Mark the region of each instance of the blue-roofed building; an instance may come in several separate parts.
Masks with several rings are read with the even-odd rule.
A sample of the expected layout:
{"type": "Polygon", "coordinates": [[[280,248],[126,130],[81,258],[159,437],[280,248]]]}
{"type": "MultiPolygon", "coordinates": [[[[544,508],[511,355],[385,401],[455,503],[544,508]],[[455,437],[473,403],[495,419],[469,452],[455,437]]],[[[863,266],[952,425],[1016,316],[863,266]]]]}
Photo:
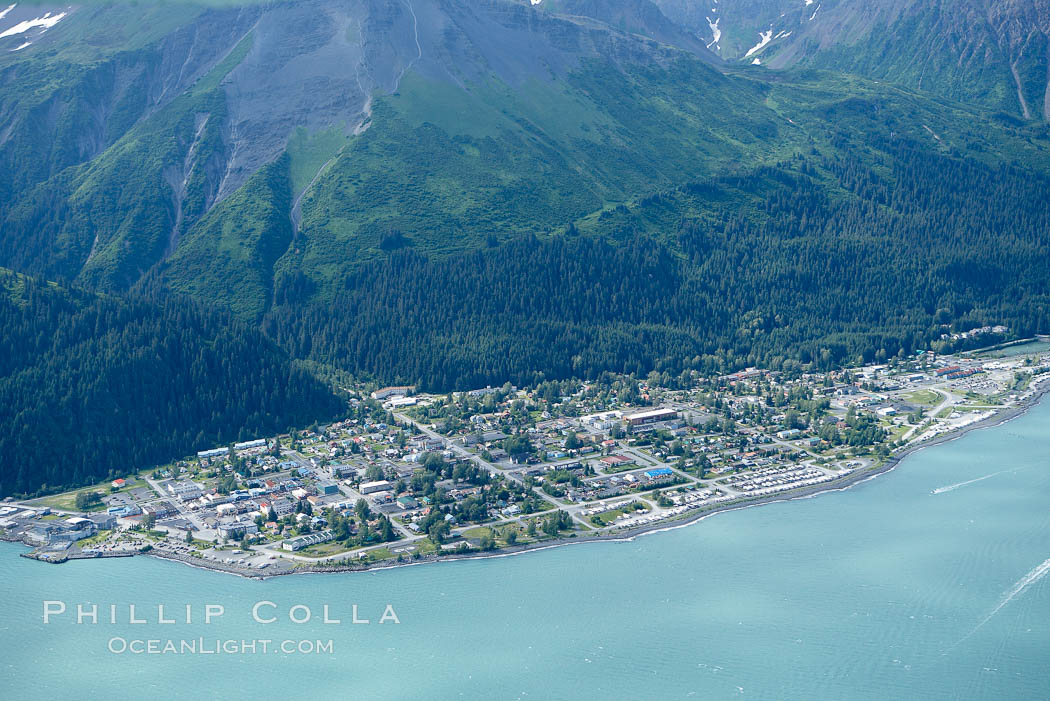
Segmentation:
{"type": "Polygon", "coordinates": [[[663,477],[668,477],[672,476],[673,472],[670,468],[657,468],[648,470],[644,473],[646,477],[651,479],[663,477]]]}

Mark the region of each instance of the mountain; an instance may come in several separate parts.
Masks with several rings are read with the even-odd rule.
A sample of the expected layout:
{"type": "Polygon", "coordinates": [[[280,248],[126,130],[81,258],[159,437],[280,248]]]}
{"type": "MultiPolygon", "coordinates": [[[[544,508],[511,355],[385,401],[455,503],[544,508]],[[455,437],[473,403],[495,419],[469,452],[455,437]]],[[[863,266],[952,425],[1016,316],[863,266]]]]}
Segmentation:
{"type": "MultiPolygon", "coordinates": [[[[109,363],[166,343],[180,349],[165,381],[181,390],[215,382],[235,389],[212,397],[215,415],[195,409],[181,418],[154,404],[162,392],[112,411],[163,416],[167,433],[93,424],[99,440],[69,473],[82,481],[115,464],[147,461],[231,436],[239,421],[249,433],[326,415],[331,407],[306,367],[439,390],[620,372],[721,372],[756,363],[792,372],[943,347],[946,331],[1001,322],[1016,336],[1048,330],[1050,131],[1031,109],[1038,102],[1040,2],[981,5],[975,0],[890,0],[875,7],[831,1],[713,0],[710,6],[674,0],[210,0],[201,3],[141,0],[61,6],[13,4],[0,19],[0,265],[86,296],[80,307],[108,305],[98,347],[80,344],[50,350],[56,377],[75,376],[77,353],[102,354],[102,378],[145,372],[109,363]],[[198,344],[210,359],[202,376],[184,363],[198,344]],[[270,378],[272,395],[249,392],[251,372],[270,378]],[[123,341],[115,329],[133,319],[144,331],[123,341]],[[1031,118],[1024,117],[1011,64],[1016,68],[1031,118]],[[230,345],[215,344],[219,327],[230,328],[230,345]]],[[[29,437],[49,403],[24,400],[0,424],[15,464],[42,464],[29,437]]],[[[11,333],[63,340],[66,320],[42,325],[14,314],[11,333]]],[[[1,373],[20,392],[43,375],[1,373]]],[[[72,415],[90,413],[90,382],[72,415]]]]}
{"type": "Polygon", "coordinates": [[[881,0],[872,4],[842,0],[724,0],[699,2],[695,0],[654,0],[668,16],[703,40],[719,55],[731,62],[757,63],[774,68],[802,66],[852,72],[874,79],[890,81],[960,101],[995,108],[1024,119],[1050,120],[1050,64],[1047,59],[1050,42],[1050,3],[1045,0],[881,0]]]}
{"type": "MultiPolygon", "coordinates": [[[[193,5],[93,6],[73,11],[29,48],[6,55],[2,71],[0,162],[7,174],[2,183],[4,230],[0,259],[16,268],[111,289],[128,289],[152,271],[170,287],[238,306],[241,313],[258,316],[267,306],[275,274],[304,265],[328,267],[330,257],[356,259],[376,251],[386,230],[443,220],[449,236],[483,237],[479,226],[455,220],[477,215],[460,193],[469,189],[481,209],[493,210],[506,200],[519,210],[503,235],[566,222],[653,178],[658,149],[626,135],[628,128],[573,80],[582,71],[667,70],[682,52],[583,18],[554,15],[514,1],[393,3],[318,0],[202,10],[193,5]],[[456,159],[490,159],[491,185],[479,188],[452,175],[446,208],[392,201],[397,216],[372,202],[368,189],[393,186],[382,178],[409,176],[432,162],[438,148],[454,150],[456,159]],[[110,25],[144,12],[149,25],[167,32],[155,40],[128,48],[114,39],[95,40],[110,25]],[[275,218],[240,205],[256,189],[291,203],[275,218]],[[224,289],[219,277],[231,271],[247,289],[224,289]],[[631,162],[610,171],[606,149],[631,162]],[[345,213],[367,209],[369,217],[348,223],[345,213]],[[368,157],[403,159],[393,169],[368,157]],[[291,246],[292,236],[301,233],[308,246],[291,246]],[[383,152],[392,138],[400,153],[383,152]],[[340,212],[329,212],[333,196],[340,212]]],[[[709,69],[697,75],[697,89],[716,82],[724,86],[706,96],[713,114],[731,115],[730,102],[754,99],[753,86],[731,84],[709,69]]],[[[740,156],[743,150],[720,142],[672,155],[697,173],[709,158],[740,156]]],[[[674,129],[726,130],[735,141],[755,141],[750,124],[679,123],[674,129]]],[[[448,248],[447,237],[438,232],[430,245],[448,248]]]]}

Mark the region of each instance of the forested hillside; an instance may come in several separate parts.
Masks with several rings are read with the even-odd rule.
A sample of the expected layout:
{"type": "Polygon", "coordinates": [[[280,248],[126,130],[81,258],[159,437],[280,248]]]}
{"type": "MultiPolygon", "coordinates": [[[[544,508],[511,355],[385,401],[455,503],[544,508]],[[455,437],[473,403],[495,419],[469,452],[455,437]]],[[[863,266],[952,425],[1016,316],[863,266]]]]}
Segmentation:
{"type": "Polygon", "coordinates": [[[247,0],[88,2],[73,7],[15,3],[0,15],[0,265],[61,285],[5,276],[0,367],[0,492],[81,483],[211,445],[333,415],[339,401],[301,366],[438,390],[622,371],[724,371],[755,364],[784,368],[826,367],[940,346],[942,333],[988,323],[1008,325],[1012,337],[1049,330],[1050,186],[1046,1],[892,0],[882,3],[727,0],[702,6],[689,0],[247,0]]]}
{"type": "Polygon", "coordinates": [[[0,269],[0,494],[33,493],[61,486],[91,483],[219,444],[243,440],[338,416],[343,404],[328,388],[300,369],[262,335],[223,313],[208,310],[184,299],[170,299],[155,303],[129,298],[104,297],[50,285],[0,269]]]}
{"type": "Polygon", "coordinates": [[[1012,168],[929,154],[905,142],[892,147],[888,168],[876,168],[857,158],[799,158],[741,175],[688,184],[614,209],[552,239],[531,239],[435,261],[406,250],[364,267],[328,305],[290,299],[273,311],[263,327],[295,355],[436,390],[463,389],[510,379],[520,383],[574,376],[593,376],[603,370],[644,373],[650,370],[723,372],[749,365],[796,369],[811,363],[820,368],[881,359],[934,346],[953,325],[964,329],[993,322],[1008,324],[1017,336],[1050,328],[1047,252],[1050,247],[1050,177],[1026,177],[1012,168]]]}

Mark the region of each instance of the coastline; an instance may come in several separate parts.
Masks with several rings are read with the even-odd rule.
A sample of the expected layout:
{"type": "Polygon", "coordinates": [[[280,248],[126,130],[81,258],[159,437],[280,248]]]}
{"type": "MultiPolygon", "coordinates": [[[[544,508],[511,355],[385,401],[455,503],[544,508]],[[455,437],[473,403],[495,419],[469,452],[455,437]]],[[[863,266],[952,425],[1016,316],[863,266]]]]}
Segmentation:
{"type": "Polygon", "coordinates": [[[715,504],[678,517],[613,533],[584,535],[501,548],[497,551],[458,553],[440,556],[432,555],[404,562],[384,562],[330,566],[303,566],[284,571],[262,574],[226,565],[154,551],[141,554],[185,564],[194,567],[259,580],[298,574],[324,574],[374,571],[441,562],[507,557],[575,544],[605,542],[630,542],[641,536],[687,527],[720,513],[763,506],[768,504],[810,498],[826,493],[842,491],[876,478],[897,468],[905,458],[918,451],[956,440],[973,431],[999,426],[1027,413],[1050,393],[1050,379],[1033,388],[1030,395],[986,418],[952,431],[939,434],[927,440],[906,446],[883,462],[870,468],[849,473],[834,481],[787,491],[782,493],[715,504]]]}
{"type": "MultiPolygon", "coordinates": [[[[641,536],[687,527],[720,513],[758,507],[768,504],[810,498],[827,493],[846,490],[894,470],[910,455],[921,450],[956,440],[973,431],[999,426],[1025,414],[1050,394],[1050,379],[1030,389],[1030,394],[1011,407],[1006,407],[990,416],[954,430],[936,435],[927,440],[906,446],[882,462],[869,468],[849,473],[836,480],[774,494],[719,503],[695,510],[677,517],[611,533],[580,535],[541,542],[504,547],[494,551],[480,551],[439,555],[433,554],[402,562],[388,561],[331,565],[298,565],[289,569],[266,572],[248,570],[235,565],[155,550],[143,553],[129,553],[121,556],[147,556],[184,564],[195,568],[259,580],[298,574],[323,574],[376,571],[403,567],[455,561],[507,557],[576,544],[604,542],[630,542],[641,536]]],[[[0,538],[9,542],[23,543],[20,539],[0,538]]],[[[101,559],[105,557],[80,557],[68,559],[101,559]]]]}

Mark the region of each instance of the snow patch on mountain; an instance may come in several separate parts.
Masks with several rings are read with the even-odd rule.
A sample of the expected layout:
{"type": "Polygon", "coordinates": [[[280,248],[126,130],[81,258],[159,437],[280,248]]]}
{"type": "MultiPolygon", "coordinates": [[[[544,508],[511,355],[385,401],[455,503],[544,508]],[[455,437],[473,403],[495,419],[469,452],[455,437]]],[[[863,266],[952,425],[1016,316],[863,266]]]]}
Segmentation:
{"type": "Polygon", "coordinates": [[[719,27],[720,19],[722,18],[716,17],[713,23],[710,18],[706,18],[712,33],[713,39],[706,47],[710,48],[714,45],[717,49],[722,33],[719,27]]]}
{"type": "Polygon", "coordinates": [[[760,32],[760,42],[746,52],[745,57],[746,59],[763,48],[773,39],[773,31],[771,27],[767,32],[760,32]]]}
{"type": "Polygon", "coordinates": [[[0,38],[4,38],[17,35],[39,27],[45,31],[56,25],[60,21],[67,16],[66,11],[53,16],[51,12],[47,12],[44,16],[30,20],[26,20],[11,27],[0,34],[0,38]]]}

